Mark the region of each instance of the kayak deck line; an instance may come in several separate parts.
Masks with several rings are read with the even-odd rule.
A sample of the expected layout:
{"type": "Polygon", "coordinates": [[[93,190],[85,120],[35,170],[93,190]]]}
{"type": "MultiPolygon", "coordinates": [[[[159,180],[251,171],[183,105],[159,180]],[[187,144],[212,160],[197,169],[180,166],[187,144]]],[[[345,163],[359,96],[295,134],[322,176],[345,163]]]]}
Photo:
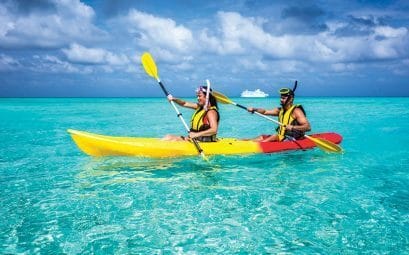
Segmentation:
{"type": "MultiPolygon", "coordinates": [[[[91,139],[97,139],[103,141],[117,143],[133,145],[134,144],[133,142],[125,141],[118,141],[111,138],[122,138],[120,137],[113,137],[105,136],[97,134],[90,133],[88,132],[75,130],[69,129],[68,128],[67,132],[73,135],[81,136],[90,138],[91,139]]],[[[158,139],[156,138],[146,138],[149,139],[158,139]]]]}
{"type": "MultiPolygon", "coordinates": [[[[157,138],[135,137],[126,137],[102,135],[78,130],[68,129],[67,131],[81,151],[91,156],[131,156],[154,157],[162,158],[167,157],[193,156],[197,155],[197,151],[194,145],[189,141],[168,141],[157,138]]],[[[200,145],[207,155],[223,155],[244,154],[267,153],[272,153],[290,150],[304,150],[316,147],[316,145],[308,139],[303,139],[295,141],[273,142],[260,142],[240,140],[235,138],[221,138],[216,142],[200,142],[200,145]]],[[[342,137],[335,133],[321,133],[310,136],[328,140],[334,143],[341,143],[342,137]]]]}

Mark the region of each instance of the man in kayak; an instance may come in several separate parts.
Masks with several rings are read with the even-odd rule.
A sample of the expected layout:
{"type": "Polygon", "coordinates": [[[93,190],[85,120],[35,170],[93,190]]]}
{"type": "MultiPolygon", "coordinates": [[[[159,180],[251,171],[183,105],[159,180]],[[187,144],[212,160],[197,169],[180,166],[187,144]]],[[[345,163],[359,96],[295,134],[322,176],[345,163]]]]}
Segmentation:
{"type": "Polygon", "coordinates": [[[213,142],[217,141],[216,135],[217,135],[219,120],[220,118],[216,98],[211,94],[212,90],[206,86],[200,86],[196,91],[197,99],[197,103],[189,102],[185,101],[181,99],[175,98],[171,95],[168,96],[168,100],[173,101],[183,107],[190,108],[195,110],[191,118],[191,126],[190,131],[188,137],[171,135],[169,134],[164,137],[163,140],[178,141],[184,140],[188,140],[194,138],[199,141],[204,142],[213,142]]]}
{"type": "Polygon", "coordinates": [[[293,101],[295,96],[294,91],[296,90],[297,82],[293,89],[287,88],[283,88],[279,90],[280,96],[280,102],[281,106],[270,110],[259,108],[248,107],[247,110],[252,113],[257,112],[264,115],[270,115],[279,117],[279,122],[285,125],[280,126],[276,129],[278,133],[270,135],[260,135],[252,140],[262,142],[283,141],[286,137],[290,137],[292,139],[300,139],[304,137],[305,132],[312,130],[310,124],[306,117],[306,113],[301,105],[295,105],[293,101]]]}

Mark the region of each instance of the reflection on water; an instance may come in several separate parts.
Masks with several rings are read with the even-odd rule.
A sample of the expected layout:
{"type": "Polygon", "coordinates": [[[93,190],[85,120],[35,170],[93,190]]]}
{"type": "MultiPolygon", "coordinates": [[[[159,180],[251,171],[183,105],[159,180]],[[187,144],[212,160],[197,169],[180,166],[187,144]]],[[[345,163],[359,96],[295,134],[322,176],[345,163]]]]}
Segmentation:
{"type": "Polygon", "coordinates": [[[155,159],[136,157],[105,157],[103,158],[90,158],[83,163],[79,168],[83,170],[77,174],[77,178],[82,188],[87,188],[94,187],[98,185],[122,184],[126,183],[145,182],[175,182],[181,179],[187,179],[193,176],[212,177],[214,173],[220,170],[220,166],[216,164],[210,164],[197,157],[179,158],[171,158],[155,159]]]}
{"type": "Polygon", "coordinates": [[[171,167],[178,159],[167,158],[161,159],[154,159],[138,157],[89,157],[89,161],[85,163],[83,167],[85,171],[115,171],[119,172],[124,171],[148,171],[165,170],[171,167]]]}
{"type": "Polygon", "coordinates": [[[209,162],[204,161],[199,157],[165,158],[157,159],[138,157],[115,157],[87,158],[82,162],[78,168],[83,170],[76,176],[81,180],[110,178],[112,182],[158,181],[160,182],[173,181],[177,178],[184,178],[190,175],[201,177],[211,177],[216,175],[220,170],[225,173],[250,170],[251,171],[270,169],[274,172],[279,172],[279,169],[284,169],[290,167],[293,169],[305,169],[312,170],[305,167],[307,165],[314,165],[318,162],[328,164],[332,162],[336,162],[344,156],[341,154],[326,155],[317,150],[313,150],[308,152],[292,152],[277,154],[264,154],[225,156],[221,155],[211,157],[209,162]]]}
{"type": "Polygon", "coordinates": [[[102,158],[88,158],[79,168],[83,170],[77,174],[77,178],[82,188],[88,188],[103,185],[121,184],[140,182],[165,182],[170,180],[158,172],[172,168],[176,161],[171,159],[155,160],[144,158],[118,157],[104,157],[102,158]]]}

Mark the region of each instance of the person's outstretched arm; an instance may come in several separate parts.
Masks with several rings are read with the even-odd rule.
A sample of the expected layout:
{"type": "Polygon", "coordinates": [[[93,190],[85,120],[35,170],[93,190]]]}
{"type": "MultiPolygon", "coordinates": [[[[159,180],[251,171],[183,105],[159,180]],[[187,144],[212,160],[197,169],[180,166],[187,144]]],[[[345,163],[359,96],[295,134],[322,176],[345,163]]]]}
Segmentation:
{"type": "Polygon", "coordinates": [[[197,109],[198,105],[197,103],[188,102],[178,98],[173,97],[170,93],[167,97],[169,101],[172,101],[183,107],[194,109],[197,109]]]}

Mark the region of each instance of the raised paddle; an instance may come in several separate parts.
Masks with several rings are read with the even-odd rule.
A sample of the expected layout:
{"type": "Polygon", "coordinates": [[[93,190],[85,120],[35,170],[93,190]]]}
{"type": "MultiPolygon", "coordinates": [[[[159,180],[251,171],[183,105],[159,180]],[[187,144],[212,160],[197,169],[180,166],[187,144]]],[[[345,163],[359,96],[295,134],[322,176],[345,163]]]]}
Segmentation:
{"type": "MultiPolygon", "coordinates": [[[[160,79],[158,75],[157,67],[150,53],[146,52],[142,54],[141,60],[142,64],[144,68],[144,69],[148,75],[155,78],[160,86],[165,95],[168,97],[169,93],[164,86],[160,79]]],[[[185,121],[182,115],[172,100],[170,102],[184,126],[188,133],[190,131],[188,126],[185,121]]],[[[193,142],[197,150],[204,160],[208,161],[208,159],[205,155],[202,149],[196,139],[192,139],[193,142]]]]}
{"type": "MultiPolygon", "coordinates": [[[[318,147],[326,152],[331,152],[340,153],[342,152],[342,148],[338,145],[327,140],[315,137],[313,137],[304,134],[305,137],[315,143],[318,147]]],[[[229,99],[228,97],[221,93],[216,91],[211,92],[219,102],[226,104],[231,104],[241,108],[247,110],[247,107],[244,106],[236,103],[229,99]]],[[[276,120],[264,115],[257,112],[253,112],[256,114],[281,126],[285,126],[285,125],[276,120]]]]}

